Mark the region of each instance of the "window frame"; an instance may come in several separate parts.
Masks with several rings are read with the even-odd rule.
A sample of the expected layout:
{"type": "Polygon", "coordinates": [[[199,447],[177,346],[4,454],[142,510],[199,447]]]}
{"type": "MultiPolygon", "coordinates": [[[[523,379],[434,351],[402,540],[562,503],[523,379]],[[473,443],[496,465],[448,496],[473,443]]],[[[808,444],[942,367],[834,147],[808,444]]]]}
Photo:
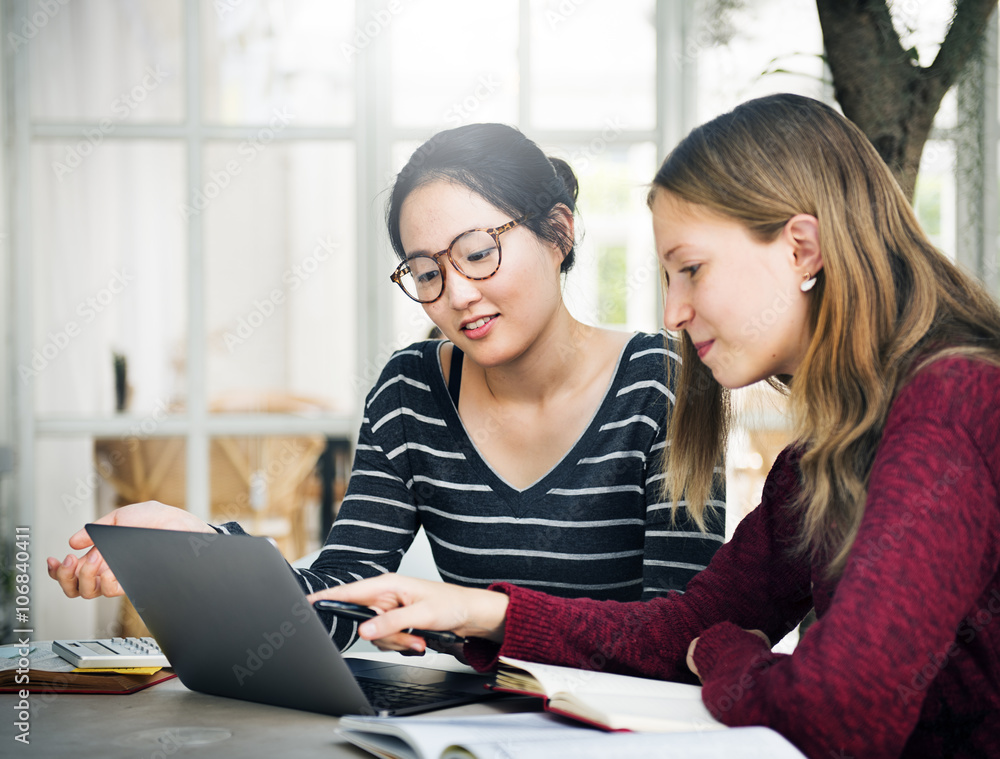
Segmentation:
{"type": "MultiPolygon", "coordinates": [[[[363,411],[306,418],[277,414],[209,414],[206,388],[205,283],[202,216],[193,213],[187,220],[187,375],[187,412],[158,419],[151,436],[185,438],[187,509],[207,519],[210,469],[208,451],[210,438],[221,435],[323,434],[353,440],[363,411]]],[[[359,198],[374,198],[385,189],[384,178],[391,174],[391,146],[401,141],[427,139],[427,130],[392,126],[387,96],[369,97],[369,93],[389,93],[391,62],[387,34],[373,36],[364,54],[356,57],[355,86],[356,120],[350,127],[286,127],[275,140],[343,140],[356,146],[356,184],[359,198]]],[[[38,442],[63,437],[128,436],[138,420],[135,415],[73,417],[66,415],[40,416],[35,410],[35,388],[8,375],[6,434],[18,451],[13,518],[19,524],[31,524],[34,508],[38,442]]],[[[8,113],[4,128],[9,138],[4,179],[10,220],[31,219],[31,147],[35,139],[74,138],[95,125],[87,122],[32,123],[30,108],[30,81],[28,45],[6,47],[2,72],[8,113]]],[[[656,0],[657,91],[655,128],[621,133],[618,142],[654,142],[660,155],[692,126],[683,114],[693,114],[693,62],[682,57],[679,66],[665,51],[680,48],[694,17],[690,4],[673,0],[656,0]],[[689,105],[683,108],[668,107],[679,101],[689,105]]],[[[179,124],[118,124],[112,139],[171,139],[185,143],[187,187],[200,186],[205,145],[210,140],[240,139],[258,124],[231,126],[202,124],[201,45],[200,0],[183,0],[185,115],[179,124]]],[[[393,346],[390,298],[397,295],[387,284],[382,255],[362,255],[358,265],[357,360],[358,371],[384,360],[387,346],[393,346]]],[[[29,224],[13,222],[4,252],[12,297],[5,331],[11,338],[13,366],[30,364],[34,318],[32,242],[29,224]]],[[[529,88],[520,88],[518,126],[537,141],[550,144],[585,143],[600,136],[600,130],[541,130],[533,128],[529,88]]],[[[367,202],[358,202],[356,216],[357,251],[386,251],[389,246],[380,220],[367,202]]],[[[523,73],[531,66],[531,0],[518,0],[519,30],[518,66],[523,73]]],[[[30,13],[29,0],[7,0],[3,5],[2,29],[9,30],[30,13]]],[[[376,0],[355,0],[355,20],[368,18],[383,6],[376,0]]]]}

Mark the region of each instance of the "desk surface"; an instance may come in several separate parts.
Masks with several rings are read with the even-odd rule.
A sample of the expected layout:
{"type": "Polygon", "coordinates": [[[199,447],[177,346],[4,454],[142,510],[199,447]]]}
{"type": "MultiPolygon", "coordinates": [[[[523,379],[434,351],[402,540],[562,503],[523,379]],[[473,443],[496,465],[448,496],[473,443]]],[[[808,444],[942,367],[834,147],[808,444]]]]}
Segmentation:
{"type": "MultiPolygon", "coordinates": [[[[169,757],[210,756],[214,759],[240,759],[279,756],[370,759],[371,755],[344,742],[334,731],[338,720],[329,716],[196,693],[174,679],[129,695],[53,694],[30,694],[30,746],[15,742],[18,696],[0,693],[0,755],[7,757],[29,756],[50,758],[165,759],[169,757]],[[209,744],[181,745],[169,736],[168,728],[198,728],[203,732],[183,731],[181,737],[221,739],[209,744]]],[[[525,698],[466,705],[432,714],[468,715],[539,710],[538,699],[525,698]]],[[[419,663],[417,657],[404,660],[409,664],[419,663]]]]}

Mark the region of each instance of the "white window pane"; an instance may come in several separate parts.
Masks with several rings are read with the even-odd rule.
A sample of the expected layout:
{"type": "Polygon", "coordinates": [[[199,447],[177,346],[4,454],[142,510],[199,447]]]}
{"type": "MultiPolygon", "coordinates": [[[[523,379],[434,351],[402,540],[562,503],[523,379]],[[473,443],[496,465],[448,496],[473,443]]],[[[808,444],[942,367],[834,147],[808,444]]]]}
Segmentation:
{"type": "MultiPolygon", "coordinates": [[[[115,494],[98,473],[94,457],[95,449],[93,439],[88,437],[58,437],[36,440],[35,447],[34,496],[36,505],[32,512],[31,547],[35,557],[54,556],[61,559],[70,553],[80,553],[69,548],[68,538],[86,523],[107,512],[115,505],[115,494]]],[[[46,638],[110,637],[121,634],[115,624],[121,603],[119,599],[98,599],[81,604],[78,599],[67,598],[56,583],[37,581],[32,587],[31,620],[34,630],[45,629],[46,638]]]]}
{"type": "Polygon", "coordinates": [[[32,236],[34,268],[35,327],[31,367],[19,367],[20,381],[35,382],[38,414],[107,415],[116,408],[112,353],[126,355],[131,396],[130,411],[140,415],[161,414],[180,397],[184,386],[185,327],[186,225],[180,209],[184,196],[184,152],[181,144],[163,141],[108,141],[96,146],[82,142],[40,141],[33,148],[32,236]]]}
{"type": "Polygon", "coordinates": [[[777,92],[790,92],[824,100],[824,67],[820,56],[823,52],[822,36],[815,3],[791,3],[780,0],[756,0],[729,12],[726,21],[727,34],[721,39],[717,33],[719,22],[714,18],[702,18],[684,53],[697,59],[697,117],[693,123],[702,123],[749,99],[777,92]]]}
{"type": "Polygon", "coordinates": [[[652,128],[655,124],[656,47],[655,32],[655,8],[652,0],[621,0],[615,3],[575,3],[562,0],[534,0],[531,5],[531,64],[530,79],[533,126],[545,128],[602,128],[609,122],[620,122],[630,129],[652,128]]]}
{"type": "Polygon", "coordinates": [[[29,45],[31,84],[31,113],[35,121],[85,121],[100,124],[105,138],[120,123],[177,122],[184,118],[184,82],[182,26],[184,4],[179,0],[137,0],[126,3],[97,2],[71,3],[31,1],[28,16],[15,19],[11,45],[29,45]]]}
{"type": "Polygon", "coordinates": [[[921,66],[926,67],[932,64],[948,31],[955,10],[954,3],[939,0],[935,2],[889,2],[889,10],[903,49],[909,52],[921,66]]]}
{"type": "Polygon", "coordinates": [[[518,9],[516,0],[494,0],[488,3],[471,3],[464,0],[408,0],[388,27],[390,38],[389,52],[392,62],[392,122],[400,127],[428,127],[435,131],[473,122],[511,122],[517,119],[518,68],[517,53],[518,9]]]}
{"type": "Polygon", "coordinates": [[[216,142],[207,144],[200,207],[193,212],[203,214],[205,235],[208,395],[210,403],[238,391],[278,391],[317,398],[331,408],[348,414],[355,406],[356,299],[355,200],[355,153],[352,145],[334,142],[271,143],[251,155],[246,143],[216,142]]]}
{"type": "Polygon", "coordinates": [[[913,203],[919,222],[933,244],[954,261],[956,253],[956,211],[955,154],[953,142],[940,140],[927,140],[922,154],[913,203]]]}
{"type": "Polygon", "coordinates": [[[651,217],[646,205],[646,196],[657,166],[655,145],[651,143],[619,144],[613,140],[598,140],[567,148],[547,147],[547,153],[568,160],[577,175],[580,186],[578,205],[576,264],[566,277],[564,296],[572,313],[584,322],[637,330],[656,331],[662,327],[658,304],[659,272],[653,244],[651,217]]]}
{"type": "Polygon", "coordinates": [[[291,114],[294,125],[348,125],[354,122],[354,68],[358,54],[353,2],[330,2],[326,0],[294,0],[278,3],[261,0],[243,0],[239,2],[202,3],[203,105],[206,121],[231,124],[268,122],[277,111],[291,114]]]}
{"type": "Polygon", "coordinates": [[[957,87],[954,86],[947,91],[943,98],[939,109],[934,120],[934,127],[941,129],[954,128],[958,126],[957,109],[957,87]]]}

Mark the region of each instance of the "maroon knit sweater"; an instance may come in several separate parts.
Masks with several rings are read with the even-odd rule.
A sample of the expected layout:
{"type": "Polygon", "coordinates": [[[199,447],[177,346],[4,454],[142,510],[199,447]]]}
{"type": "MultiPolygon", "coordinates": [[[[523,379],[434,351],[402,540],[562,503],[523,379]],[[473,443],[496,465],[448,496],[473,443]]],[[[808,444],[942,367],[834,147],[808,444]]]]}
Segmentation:
{"type": "Polygon", "coordinates": [[[495,665],[495,655],[658,678],[691,680],[684,660],[690,640],[701,635],[694,659],[704,681],[703,699],[714,715],[730,726],[767,725],[787,737],[810,757],[870,759],[878,757],[1000,757],[1000,369],[961,358],[938,361],[920,372],[900,393],[891,411],[871,475],[865,515],[845,570],[837,582],[827,581],[823,566],[792,554],[800,517],[792,505],[800,486],[795,454],[783,452],[768,476],[761,503],[684,592],[646,602],[627,603],[558,598],[504,584],[495,587],[511,596],[502,648],[473,640],[465,650],[471,662],[484,671],[495,665]],[[792,655],[775,654],[746,629],[762,629],[774,642],[795,626],[812,605],[819,616],[792,655]]]}

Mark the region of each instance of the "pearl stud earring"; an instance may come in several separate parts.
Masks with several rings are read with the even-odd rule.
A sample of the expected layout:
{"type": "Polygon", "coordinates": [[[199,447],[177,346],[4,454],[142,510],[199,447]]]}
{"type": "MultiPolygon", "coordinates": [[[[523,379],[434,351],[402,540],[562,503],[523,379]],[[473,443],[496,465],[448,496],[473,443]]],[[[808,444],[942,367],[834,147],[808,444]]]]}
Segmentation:
{"type": "Polygon", "coordinates": [[[800,285],[800,289],[803,293],[807,292],[812,289],[815,285],[817,281],[816,277],[812,277],[808,272],[804,274],[804,281],[800,285]]]}

